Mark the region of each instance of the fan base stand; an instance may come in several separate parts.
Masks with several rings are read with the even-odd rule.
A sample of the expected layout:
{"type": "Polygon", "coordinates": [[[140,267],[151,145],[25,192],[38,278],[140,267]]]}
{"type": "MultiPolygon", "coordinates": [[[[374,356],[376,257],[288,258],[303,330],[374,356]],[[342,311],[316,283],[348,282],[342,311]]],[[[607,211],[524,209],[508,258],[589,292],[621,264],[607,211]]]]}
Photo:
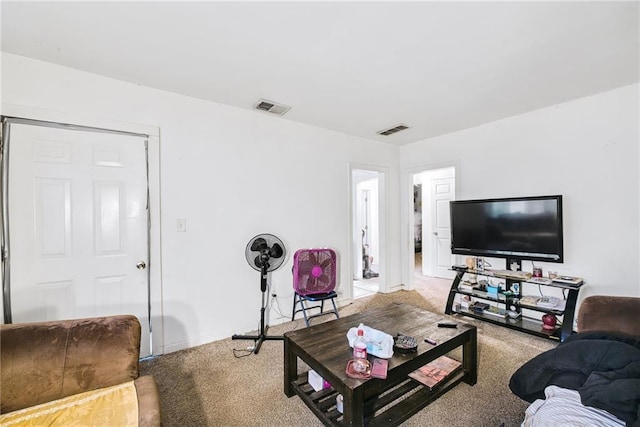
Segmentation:
{"type": "Polygon", "coordinates": [[[266,332],[269,326],[265,326],[265,312],[267,303],[266,299],[268,264],[263,264],[261,267],[261,273],[260,286],[262,297],[260,319],[260,329],[258,335],[238,335],[236,334],[232,335],[232,340],[245,339],[254,340],[255,344],[252,351],[254,354],[258,354],[262,344],[265,340],[284,340],[284,336],[267,336],[266,332]]]}
{"type": "Polygon", "coordinates": [[[284,336],[267,336],[266,333],[269,326],[265,326],[265,293],[263,289],[262,296],[262,301],[260,325],[260,330],[258,335],[238,335],[236,334],[232,335],[232,340],[242,339],[246,339],[253,340],[255,343],[254,348],[252,352],[257,355],[259,351],[263,342],[267,340],[284,340],[284,336]]]}
{"type": "Polygon", "coordinates": [[[232,340],[243,339],[252,340],[255,342],[252,352],[257,355],[259,351],[263,342],[269,340],[284,340],[284,337],[280,336],[267,336],[266,333],[267,327],[260,335],[233,335],[232,340]]]}

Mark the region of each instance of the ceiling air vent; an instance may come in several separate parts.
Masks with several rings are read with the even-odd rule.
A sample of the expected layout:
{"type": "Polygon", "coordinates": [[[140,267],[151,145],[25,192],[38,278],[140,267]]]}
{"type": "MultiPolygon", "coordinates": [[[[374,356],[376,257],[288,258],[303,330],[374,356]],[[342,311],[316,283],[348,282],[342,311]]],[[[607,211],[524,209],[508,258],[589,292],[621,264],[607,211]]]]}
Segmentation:
{"type": "Polygon", "coordinates": [[[404,124],[399,124],[395,126],[387,129],[382,130],[377,132],[377,134],[387,136],[401,131],[409,128],[410,127],[404,124]]]}
{"type": "Polygon", "coordinates": [[[281,116],[285,114],[291,107],[271,101],[263,99],[259,99],[255,106],[256,109],[264,111],[281,116]]]}

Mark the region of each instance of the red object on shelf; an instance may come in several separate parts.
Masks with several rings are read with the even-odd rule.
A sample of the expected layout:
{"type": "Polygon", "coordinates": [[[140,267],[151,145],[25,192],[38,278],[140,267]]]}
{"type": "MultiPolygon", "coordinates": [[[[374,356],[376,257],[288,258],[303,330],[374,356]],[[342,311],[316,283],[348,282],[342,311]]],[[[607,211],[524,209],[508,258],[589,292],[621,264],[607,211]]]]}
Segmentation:
{"type": "Polygon", "coordinates": [[[557,323],[557,319],[555,315],[550,313],[546,314],[542,316],[543,325],[543,329],[546,329],[551,330],[556,328],[557,323]]]}

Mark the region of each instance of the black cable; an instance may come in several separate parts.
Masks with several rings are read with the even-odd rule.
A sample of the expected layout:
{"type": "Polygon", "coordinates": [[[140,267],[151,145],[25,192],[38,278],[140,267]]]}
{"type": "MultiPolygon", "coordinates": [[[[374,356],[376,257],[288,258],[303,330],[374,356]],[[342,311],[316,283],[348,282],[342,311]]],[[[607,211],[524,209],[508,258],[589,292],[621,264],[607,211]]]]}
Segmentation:
{"type": "Polygon", "coordinates": [[[277,296],[272,295],[271,301],[270,304],[270,309],[272,306],[274,310],[281,318],[285,318],[285,316],[283,313],[278,300],[277,297],[277,296]],[[277,308],[273,306],[273,303],[274,299],[277,307],[277,308]]]}
{"type": "Polygon", "coordinates": [[[252,354],[254,351],[252,348],[251,350],[245,349],[233,349],[233,354],[235,358],[241,358],[246,357],[252,354]],[[238,355],[238,352],[247,352],[247,354],[244,354],[238,355]]]}
{"type": "MultiPolygon", "coordinates": [[[[277,297],[272,295],[270,306],[274,308],[272,309],[283,319],[288,319],[288,316],[285,316],[279,303],[279,301],[277,297]],[[276,304],[277,308],[272,305],[274,299],[276,304]]],[[[290,332],[298,329],[298,323],[297,319],[294,319],[293,324],[293,328],[285,332],[290,332]]],[[[282,324],[286,323],[283,320],[282,324]]]]}

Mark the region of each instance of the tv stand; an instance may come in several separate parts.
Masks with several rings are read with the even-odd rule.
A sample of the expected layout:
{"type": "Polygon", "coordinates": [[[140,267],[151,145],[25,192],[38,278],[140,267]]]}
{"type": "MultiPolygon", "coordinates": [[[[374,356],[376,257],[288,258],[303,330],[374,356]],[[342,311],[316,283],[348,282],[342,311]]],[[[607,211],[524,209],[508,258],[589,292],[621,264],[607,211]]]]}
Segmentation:
{"type": "MultiPolygon", "coordinates": [[[[573,333],[573,324],[578,294],[584,282],[580,278],[573,283],[567,283],[552,281],[548,283],[532,277],[518,278],[520,271],[512,275],[506,270],[475,270],[457,266],[451,268],[456,271],[456,275],[452,283],[445,310],[445,314],[459,314],[540,337],[563,341],[573,333]],[[563,289],[563,299],[559,299],[559,306],[551,307],[539,305],[523,299],[522,284],[544,286],[563,289]],[[467,273],[479,277],[499,279],[505,283],[505,289],[496,293],[491,293],[479,288],[470,288],[470,285],[463,285],[463,278],[467,273]],[[557,327],[550,329],[543,328],[543,323],[540,319],[523,315],[523,309],[535,313],[549,313],[555,315],[562,323],[557,327]],[[465,307],[461,304],[456,304],[456,298],[460,294],[473,303],[478,302],[487,304],[493,307],[491,311],[479,309],[480,303],[474,307],[465,307]],[[508,313],[509,311],[517,316],[513,319],[508,313]]],[[[520,261],[507,259],[507,266],[511,266],[513,262],[518,263],[518,269],[521,265],[520,261]]]]}

